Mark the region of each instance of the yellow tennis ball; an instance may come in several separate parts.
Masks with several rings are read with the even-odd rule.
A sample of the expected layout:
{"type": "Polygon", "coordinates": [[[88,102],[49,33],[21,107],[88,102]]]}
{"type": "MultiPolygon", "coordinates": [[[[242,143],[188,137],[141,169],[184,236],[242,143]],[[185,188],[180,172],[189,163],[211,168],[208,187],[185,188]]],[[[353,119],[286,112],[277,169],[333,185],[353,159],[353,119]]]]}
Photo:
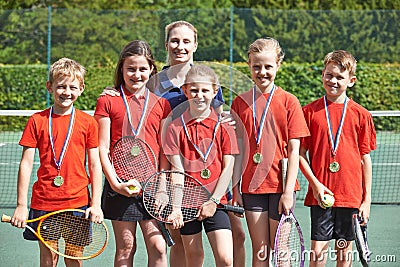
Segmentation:
{"type": "Polygon", "coordinates": [[[324,194],[322,201],[322,205],[326,208],[328,208],[332,207],[335,201],[335,199],[332,195],[328,194],[324,194]]]}
{"type": "Polygon", "coordinates": [[[127,187],[129,188],[129,189],[133,191],[137,191],[138,189],[138,187],[131,185],[127,187]]]}

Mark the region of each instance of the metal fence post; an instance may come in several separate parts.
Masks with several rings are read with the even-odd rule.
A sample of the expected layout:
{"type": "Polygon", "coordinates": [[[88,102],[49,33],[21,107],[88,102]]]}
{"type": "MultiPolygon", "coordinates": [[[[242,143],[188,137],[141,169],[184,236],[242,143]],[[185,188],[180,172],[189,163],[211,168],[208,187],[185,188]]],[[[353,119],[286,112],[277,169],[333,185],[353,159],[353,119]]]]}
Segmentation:
{"type": "MultiPolygon", "coordinates": [[[[48,6],[48,23],[47,48],[47,72],[49,76],[49,72],[51,63],[51,24],[51,17],[52,7],[50,6],[48,6]]],[[[49,107],[50,105],[50,95],[48,91],[46,89],[46,106],[49,107]]]]}
{"type": "Polygon", "coordinates": [[[233,87],[232,89],[233,79],[233,41],[234,35],[233,37],[234,21],[234,6],[231,6],[230,9],[230,51],[229,49],[230,53],[230,83],[229,102],[229,106],[231,106],[232,102],[232,95],[233,87]]]}

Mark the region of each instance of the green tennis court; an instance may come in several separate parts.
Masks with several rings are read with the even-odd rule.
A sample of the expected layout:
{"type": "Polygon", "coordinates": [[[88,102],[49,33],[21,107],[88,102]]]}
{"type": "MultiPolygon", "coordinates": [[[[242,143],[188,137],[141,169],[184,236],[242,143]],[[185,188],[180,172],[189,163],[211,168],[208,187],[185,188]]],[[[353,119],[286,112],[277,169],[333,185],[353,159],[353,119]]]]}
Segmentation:
{"type": "MultiPolygon", "coordinates": [[[[385,132],[381,131],[377,133],[378,150],[371,152],[373,168],[372,201],[376,204],[400,204],[400,133],[392,132],[385,132]]],[[[15,207],[17,194],[16,185],[19,164],[22,149],[18,144],[22,132],[0,132],[0,173],[2,177],[0,180],[0,208],[15,207]]],[[[298,200],[303,200],[305,196],[307,186],[307,182],[303,175],[299,172],[299,181],[302,189],[297,196],[298,200]]],[[[31,177],[31,186],[36,179],[36,171],[39,165],[38,152],[34,162],[34,170],[31,177]]],[[[396,117],[397,122],[400,116],[396,117]]]]}
{"type": "MultiPolygon", "coordinates": [[[[369,241],[372,252],[372,266],[400,266],[400,252],[398,248],[400,244],[400,218],[399,214],[400,208],[400,133],[380,131],[377,134],[378,150],[371,153],[373,164],[373,204],[371,214],[372,218],[369,225],[369,241]],[[385,203],[390,205],[381,205],[377,203],[385,203]]],[[[11,215],[16,204],[16,185],[18,169],[22,148],[17,144],[22,132],[3,132],[0,135],[0,213],[11,215]]],[[[36,242],[25,241],[22,237],[22,230],[10,226],[6,224],[0,224],[0,266],[39,266],[39,254],[36,242]]],[[[303,230],[307,252],[310,246],[310,228],[309,209],[303,206],[303,201],[307,186],[307,182],[303,176],[299,174],[299,179],[302,189],[298,194],[297,204],[295,213],[303,230]]],[[[115,248],[113,237],[112,228],[109,221],[106,221],[110,232],[110,241],[105,251],[97,257],[85,262],[85,266],[112,266],[115,248]]],[[[139,229],[138,232],[138,247],[135,259],[135,266],[141,266],[146,265],[147,259],[144,242],[139,229]]],[[[205,266],[214,266],[212,253],[205,236],[204,238],[205,254],[205,266]]],[[[250,239],[247,232],[246,247],[246,266],[251,266],[251,246],[250,239]]],[[[39,160],[36,154],[34,169],[31,180],[31,185],[36,179],[36,170],[39,165],[39,160]]],[[[334,262],[329,260],[327,266],[335,266],[334,262]]],[[[356,257],[354,266],[361,266],[356,257]]],[[[329,253],[327,258],[332,258],[334,253],[329,253]]],[[[399,116],[393,116],[397,123],[399,116]]],[[[62,259],[58,266],[64,266],[62,259]]],[[[243,219],[243,225],[246,230],[245,220],[243,219]]]]}
{"type": "MultiPolygon", "coordinates": [[[[400,206],[394,205],[373,205],[371,210],[372,216],[368,230],[369,245],[373,253],[371,266],[400,266],[400,252],[398,248],[399,244],[400,236],[400,206]]],[[[1,239],[0,248],[0,255],[1,261],[0,266],[18,266],[22,267],[29,266],[39,266],[39,255],[37,242],[25,241],[22,236],[22,229],[18,229],[6,224],[0,224],[0,235],[1,239]]],[[[106,222],[111,236],[108,246],[102,254],[95,258],[84,262],[84,266],[113,266],[113,260],[115,248],[111,226],[108,220],[106,222]]],[[[302,227],[305,240],[306,251],[309,249],[310,243],[309,209],[303,206],[301,202],[297,202],[296,215],[302,227]]],[[[146,266],[147,258],[144,242],[139,229],[138,232],[138,247],[135,259],[135,266],[146,266]]],[[[203,242],[205,249],[205,261],[204,266],[214,266],[212,252],[204,235],[203,242]]],[[[246,266],[251,266],[251,246],[248,232],[245,244],[247,253],[246,258],[246,266]]],[[[0,209],[0,213],[12,214],[13,209],[0,209]]],[[[361,266],[356,257],[353,266],[361,266]]],[[[326,266],[335,266],[332,260],[326,266]]],[[[61,259],[58,266],[65,266],[61,259]]],[[[332,258],[333,254],[329,253],[327,258],[332,258]]],[[[245,220],[242,221],[245,228],[245,220]]],[[[305,265],[308,266],[308,261],[305,265]]],[[[354,250],[355,246],[353,242],[354,250]]]]}

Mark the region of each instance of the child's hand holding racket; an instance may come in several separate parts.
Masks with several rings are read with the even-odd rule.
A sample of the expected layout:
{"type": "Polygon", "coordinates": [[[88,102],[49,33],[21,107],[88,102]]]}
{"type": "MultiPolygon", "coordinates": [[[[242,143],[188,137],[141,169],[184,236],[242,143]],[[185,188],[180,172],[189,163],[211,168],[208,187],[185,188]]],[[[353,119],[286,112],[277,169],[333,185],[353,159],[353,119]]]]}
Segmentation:
{"type": "Polygon", "coordinates": [[[278,213],[281,214],[289,215],[289,214],[292,209],[294,205],[293,205],[295,200],[293,198],[293,193],[283,193],[280,199],[278,209],[278,213]]]}
{"type": "MultiPolygon", "coordinates": [[[[232,201],[232,205],[235,206],[243,207],[243,201],[242,196],[237,186],[236,186],[232,188],[232,194],[233,196],[232,201]]],[[[241,218],[245,217],[244,216],[244,213],[233,213],[237,216],[241,218]]]]}
{"type": "Polygon", "coordinates": [[[212,201],[210,200],[201,205],[197,215],[199,221],[201,221],[214,215],[216,211],[217,205],[214,201],[212,201]]]}
{"type": "MultiPolygon", "coordinates": [[[[167,223],[171,223],[175,229],[183,226],[183,222],[187,222],[197,220],[200,213],[199,210],[204,208],[203,204],[210,201],[212,194],[200,182],[193,177],[185,173],[177,171],[163,171],[163,172],[152,175],[147,181],[143,187],[143,199],[144,205],[149,214],[156,219],[167,223]],[[157,210],[155,210],[156,205],[154,204],[157,195],[160,191],[160,187],[168,189],[164,192],[168,195],[169,200],[168,204],[164,207],[161,213],[157,210]]],[[[243,214],[244,210],[242,207],[220,204],[221,208],[236,213],[243,214]]],[[[214,206],[216,204],[209,203],[214,206]]],[[[203,213],[203,215],[209,216],[208,215],[203,213]]],[[[214,210],[212,214],[216,212],[214,210]]]]}
{"type": "Polygon", "coordinates": [[[104,216],[100,205],[94,205],[85,210],[85,218],[90,218],[91,221],[95,223],[102,223],[104,219],[104,216]]]}
{"type": "Polygon", "coordinates": [[[184,225],[183,216],[182,212],[180,208],[176,208],[178,209],[173,209],[171,213],[167,218],[167,222],[172,223],[173,229],[178,229],[183,227],[184,225]]]}
{"type": "Polygon", "coordinates": [[[361,218],[360,225],[360,226],[364,226],[368,223],[370,216],[371,200],[364,199],[359,208],[358,216],[361,218]]]}
{"type": "Polygon", "coordinates": [[[10,222],[11,224],[12,225],[19,228],[24,228],[26,225],[26,221],[28,217],[28,210],[26,206],[22,206],[18,205],[15,210],[10,222]]]}

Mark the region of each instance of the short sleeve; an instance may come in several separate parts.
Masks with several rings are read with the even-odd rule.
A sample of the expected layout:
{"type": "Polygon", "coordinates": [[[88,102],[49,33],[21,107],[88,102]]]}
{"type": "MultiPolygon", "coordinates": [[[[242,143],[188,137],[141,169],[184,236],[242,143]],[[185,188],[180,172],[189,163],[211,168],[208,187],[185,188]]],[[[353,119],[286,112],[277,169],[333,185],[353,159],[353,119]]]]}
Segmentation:
{"type": "Polygon", "coordinates": [[[37,148],[38,142],[38,137],[36,133],[36,126],[34,116],[31,116],[28,120],[28,121],[25,127],[21,138],[19,142],[19,145],[26,147],[37,148]]]}
{"type": "Polygon", "coordinates": [[[365,117],[364,115],[364,120],[365,120],[362,127],[361,128],[359,138],[360,136],[360,145],[359,149],[361,154],[363,155],[368,154],[372,151],[370,150],[374,150],[377,148],[376,139],[376,132],[373,121],[372,115],[369,112],[365,117]]]}
{"type": "Polygon", "coordinates": [[[221,128],[222,134],[222,154],[225,155],[232,155],[239,154],[239,150],[235,130],[232,126],[226,123],[224,124],[223,124],[221,128]]]}
{"type": "Polygon", "coordinates": [[[86,142],[87,146],[88,149],[93,148],[95,148],[99,146],[98,131],[98,125],[94,118],[90,116],[88,129],[88,133],[86,142]]]}
{"type": "Polygon", "coordinates": [[[96,106],[94,114],[96,116],[109,117],[110,112],[111,108],[111,103],[108,98],[112,96],[100,96],[97,100],[96,106]]]}
{"type": "Polygon", "coordinates": [[[179,155],[180,153],[179,140],[179,128],[176,124],[174,120],[168,127],[166,133],[165,140],[165,144],[163,144],[163,150],[165,155],[179,155]]]}

